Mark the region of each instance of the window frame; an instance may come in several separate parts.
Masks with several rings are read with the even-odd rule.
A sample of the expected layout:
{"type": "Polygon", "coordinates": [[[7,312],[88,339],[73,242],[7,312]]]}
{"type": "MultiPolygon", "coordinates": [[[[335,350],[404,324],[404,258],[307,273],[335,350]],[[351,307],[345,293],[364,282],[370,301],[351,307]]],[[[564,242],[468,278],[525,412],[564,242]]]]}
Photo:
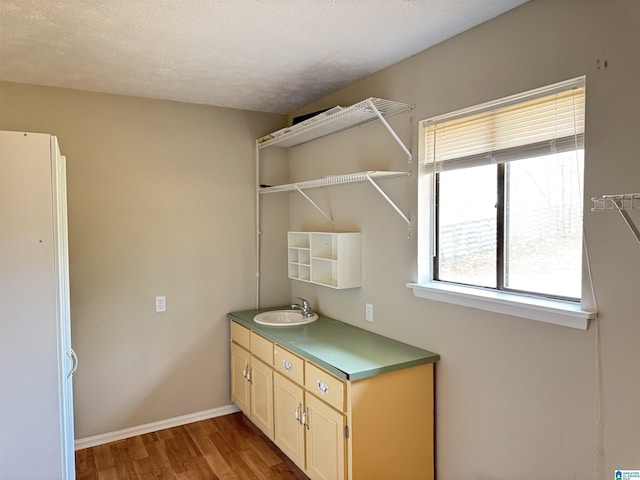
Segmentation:
{"type": "MultiPolygon", "coordinates": [[[[588,273],[585,268],[585,252],[583,247],[582,287],[580,301],[508,290],[501,290],[447,282],[433,279],[436,267],[435,243],[438,230],[435,200],[436,174],[433,164],[426,162],[426,123],[434,119],[419,121],[418,206],[418,277],[416,282],[406,283],[416,297],[539,321],[584,330],[588,328],[589,320],[597,317],[591,297],[587,296],[589,283],[588,273]]],[[[498,106],[518,103],[524,101],[537,91],[541,92],[560,89],[572,84],[585,83],[585,78],[581,77],[533,91],[511,96],[506,98],[453,113],[442,117],[464,116],[491,105],[498,106]]]]}

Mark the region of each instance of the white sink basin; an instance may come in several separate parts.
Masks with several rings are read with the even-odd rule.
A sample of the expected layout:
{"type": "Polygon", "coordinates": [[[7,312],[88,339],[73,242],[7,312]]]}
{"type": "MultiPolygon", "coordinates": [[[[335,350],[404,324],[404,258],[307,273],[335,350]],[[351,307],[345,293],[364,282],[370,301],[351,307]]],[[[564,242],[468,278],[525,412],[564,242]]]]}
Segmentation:
{"type": "Polygon", "coordinates": [[[255,322],[263,325],[272,326],[293,326],[307,324],[313,322],[318,319],[318,315],[314,313],[311,317],[303,317],[302,313],[298,310],[277,310],[260,313],[253,318],[255,322]]]}

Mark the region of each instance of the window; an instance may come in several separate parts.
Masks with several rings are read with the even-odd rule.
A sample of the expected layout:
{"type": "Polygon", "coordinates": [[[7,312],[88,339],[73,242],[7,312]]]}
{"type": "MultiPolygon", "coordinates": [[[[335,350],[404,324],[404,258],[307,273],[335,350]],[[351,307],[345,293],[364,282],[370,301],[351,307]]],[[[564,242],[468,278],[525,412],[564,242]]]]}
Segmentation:
{"type": "Polygon", "coordinates": [[[417,296],[429,298],[583,328],[594,314],[581,308],[582,274],[582,236],[585,86],[582,78],[547,87],[421,122],[420,228],[419,237],[419,280],[410,285],[417,296]]]}

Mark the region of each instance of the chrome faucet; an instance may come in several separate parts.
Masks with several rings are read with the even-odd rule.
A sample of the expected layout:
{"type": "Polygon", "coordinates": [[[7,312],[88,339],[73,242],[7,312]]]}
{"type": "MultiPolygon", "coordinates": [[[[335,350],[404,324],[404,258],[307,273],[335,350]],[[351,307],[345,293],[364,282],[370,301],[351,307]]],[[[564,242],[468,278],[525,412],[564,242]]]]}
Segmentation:
{"type": "Polygon", "coordinates": [[[300,309],[303,317],[309,317],[313,316],[314,313],[308,300],[305,299],[300,297],[296,297],[300,300],[300,304],[293,304],[292,303],[291,308],[296,309],[300,309]]]}

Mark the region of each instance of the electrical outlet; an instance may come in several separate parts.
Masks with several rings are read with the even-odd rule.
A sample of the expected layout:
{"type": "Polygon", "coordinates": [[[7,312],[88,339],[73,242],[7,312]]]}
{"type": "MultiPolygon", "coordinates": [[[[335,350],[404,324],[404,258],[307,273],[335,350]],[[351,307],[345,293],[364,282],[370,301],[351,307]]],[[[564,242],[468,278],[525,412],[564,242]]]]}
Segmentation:
{"type": "Polygon", "coordinates": [[[156,313],[163,312],[167,311],[166,310],[166,297],[164,296],[156,296],[155,303],[156,309],[156,313]]]}
{"type": "Polygon", "coordinates": [[[369,304],[368,302],[365,306],[365,317],[366,321],[371,322],[373,322],[373,304],[369,304]]]}

